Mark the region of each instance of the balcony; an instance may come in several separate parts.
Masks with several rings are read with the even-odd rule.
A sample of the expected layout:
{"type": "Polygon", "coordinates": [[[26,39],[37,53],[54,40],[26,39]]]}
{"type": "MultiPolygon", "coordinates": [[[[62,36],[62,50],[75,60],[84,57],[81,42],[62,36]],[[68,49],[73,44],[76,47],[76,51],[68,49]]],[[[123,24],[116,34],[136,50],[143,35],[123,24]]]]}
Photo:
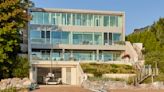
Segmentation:
{"type": "Polygon", "coordinates": [[[125,45],[77,45],[63,44],[55,44],[57,45],[49,44],[31,44],[31,48],[40,49],[64,49],[79,50],[114,50],[118,51],[122,50],[123,52],[125,49],[125,45]]]}

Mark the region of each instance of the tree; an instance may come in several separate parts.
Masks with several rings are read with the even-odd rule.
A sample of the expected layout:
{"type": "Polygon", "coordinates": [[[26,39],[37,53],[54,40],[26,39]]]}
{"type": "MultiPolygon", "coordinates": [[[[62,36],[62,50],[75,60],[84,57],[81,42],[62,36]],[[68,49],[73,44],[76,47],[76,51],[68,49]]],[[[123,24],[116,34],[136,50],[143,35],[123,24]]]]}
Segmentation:
{"type": "Polygon", "coordinates": [[[134,33],[129,35],[126,37],[128,41],[135,42],[139,42],[143,43],[143,44],[145,48],[145,54],[144,52],[145,58],[145,64],[151,64],[153,66],[155,65],[155,61],[158,65],[158,69],[159,68],[161,73],[164,73],[164,67],[163,69],[164,61],[164,18],[160,18],[159,20],[152,25],[151,24],[150,28],[143,31],[134,33]],[[141,38],[138,38],[139,37],[141,38]]]}
{"type": "Polygon", "coordinates": [[[27,12],[28,7],[29,8],[31,1],[27,0],[0,0],[0,79],[6,77],[12,77],[12,70],[13,70],[17,55],[20,50],[20,45],[19,47],[20,41],[19,32],[20,30],[25,28],[27,23],[30,18],[30,17],[27,12]]]}
{"type": "Polygon", "coordinates": [[[19,57],[17,57],[15,68],[13,69],[12,74],[14,77],[20,77],[18,78],[28,77],[29,71],[29,67],[30,69],[29,63],[27,58],[19,57]]]}

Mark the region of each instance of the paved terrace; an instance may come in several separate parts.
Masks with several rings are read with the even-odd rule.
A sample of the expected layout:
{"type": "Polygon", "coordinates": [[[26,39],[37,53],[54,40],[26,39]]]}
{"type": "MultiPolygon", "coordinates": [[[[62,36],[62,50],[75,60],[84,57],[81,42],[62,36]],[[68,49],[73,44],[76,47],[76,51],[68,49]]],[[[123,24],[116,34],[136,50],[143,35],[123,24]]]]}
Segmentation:
{"type": "Polygon", "coordinates": [[[41,88],[39,89],[37,89],[31,92],[93,92],[86,89],[82,88],[78,86],[64,85],[42,85],[38,86],[41,88]]]}

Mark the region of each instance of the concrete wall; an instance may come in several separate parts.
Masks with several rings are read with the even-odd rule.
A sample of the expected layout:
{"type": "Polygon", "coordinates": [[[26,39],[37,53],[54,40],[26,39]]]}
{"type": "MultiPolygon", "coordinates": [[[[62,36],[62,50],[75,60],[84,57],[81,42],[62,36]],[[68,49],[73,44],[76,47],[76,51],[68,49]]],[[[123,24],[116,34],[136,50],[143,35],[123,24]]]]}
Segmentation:
{"type": "Polygon", "coordinates": [[[137,60],[138,62],[138,55],[133,46],[129,41],[126,41],[126,47],[125,54],[131,55],[130,56],[130,61],[136,62],[137,60]]]}
{"type": "MultiPolygon", "coordinates": [[[[105,78],[115,78],[126,79],[126,80],[130,77],[132,77],[136,75],[137,74],[103,74],[102,77],[105,78]]],[[[93,74],[89,74],[88,72],[87,76],[90,77],[94,77],[94,75],[93,74]]]]}
{"type": "Polygon", "coordinates": [[[136,75],[137,74],[103,74],[102,77],[107,78],[114,78],[127,79],[130,77],[132,77],[136,75]]]}

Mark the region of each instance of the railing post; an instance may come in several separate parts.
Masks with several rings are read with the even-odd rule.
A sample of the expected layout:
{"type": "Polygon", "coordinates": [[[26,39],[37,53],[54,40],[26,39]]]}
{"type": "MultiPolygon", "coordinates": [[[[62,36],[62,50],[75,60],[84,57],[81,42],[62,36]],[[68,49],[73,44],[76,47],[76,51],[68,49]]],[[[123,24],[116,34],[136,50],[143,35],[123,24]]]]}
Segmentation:
{"type": "Polygon", "coordinates": [[[149,75],[152,75],[152,71],[151,66],[150,64],[148,68],[149,70],[149,75]]]}

